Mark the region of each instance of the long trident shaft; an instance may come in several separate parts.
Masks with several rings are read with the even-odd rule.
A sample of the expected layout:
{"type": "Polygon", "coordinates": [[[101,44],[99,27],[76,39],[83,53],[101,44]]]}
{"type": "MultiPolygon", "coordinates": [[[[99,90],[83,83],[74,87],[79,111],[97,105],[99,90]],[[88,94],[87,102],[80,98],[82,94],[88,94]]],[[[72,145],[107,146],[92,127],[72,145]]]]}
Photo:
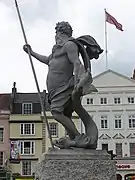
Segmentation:
{"type": "MultiPolygon", "coordinates": [[[[46,123],[49,137],[52,148],[54,148],[53,142],[52,141],[52,137],[50,132],[49,125],[45,111],[45,110],[41,97],[40,89],[39,86],[36,74],[33,63],[30,50],[28,47],[28,54],[30,62],[34,77],[36,85],[38,92],[40,102],[41,106],[41,109],[43,113],[43,116],[44,120],[46,123]]],[[[19,8],[17,2],[17,0],[15,0],[16,9],[18,14],[19,19],[21,27],[25,42],[26,45],[28,45],[28,43],[24,28],[20,13],[19,8]]]]}

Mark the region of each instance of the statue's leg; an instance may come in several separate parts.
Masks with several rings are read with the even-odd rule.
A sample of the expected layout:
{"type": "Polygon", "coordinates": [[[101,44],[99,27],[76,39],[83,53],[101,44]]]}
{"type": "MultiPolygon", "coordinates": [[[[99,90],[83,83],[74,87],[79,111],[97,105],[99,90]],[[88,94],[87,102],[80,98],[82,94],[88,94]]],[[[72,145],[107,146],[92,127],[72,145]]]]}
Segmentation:
{"type": "MultiPolygon", "coordinates": [[[[71,133],[66,129],[67,134],[72,141],[74,138],[75,138],[73,134],[72,136],[72,133],[71,133]]],[[[72,120],[71,119],[71,121],[72,121],[72,120]]]]}
{"type": "MultiPolygon", "coordinates": [[[[69,100],[67,104],[64,109],[64,115],[67,117],[73,122],[72,119],[73,107],[72,103],[72,99],[69,99],[69,100]]],[[[68,134],[70,139],[73,140],[74,138],[74,137],[66,128],[67,134],[68,134]]]]}
{"type": "Polygon", "coordinates": [[[76,135],[80,134],[76,128],[75,125],[71,119],[66,116],[62,113],[56,111],[52,111],[52,114],[55,120],[62,124],[68,132],[72,138],[75,138],[76,135]]]}

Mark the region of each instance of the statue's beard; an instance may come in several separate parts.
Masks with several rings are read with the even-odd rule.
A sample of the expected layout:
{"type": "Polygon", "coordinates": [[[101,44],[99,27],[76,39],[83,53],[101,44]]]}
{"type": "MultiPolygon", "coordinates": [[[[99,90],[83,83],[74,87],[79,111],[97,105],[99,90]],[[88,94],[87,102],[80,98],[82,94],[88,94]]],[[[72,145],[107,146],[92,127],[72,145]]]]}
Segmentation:
{"type": "Polygon", "coordinates": [[[62,45],[66,42],[67,42],[68,39],[66,38],[60,37],[56,37],[56,39],[55,40],[57,45],[62,45]]]}
{"type": "Polygon", "coordinates": [[[58,38],[56,41],[56,43],[57,45],[61,45],[64,41],[63,39],[58,38]]]}

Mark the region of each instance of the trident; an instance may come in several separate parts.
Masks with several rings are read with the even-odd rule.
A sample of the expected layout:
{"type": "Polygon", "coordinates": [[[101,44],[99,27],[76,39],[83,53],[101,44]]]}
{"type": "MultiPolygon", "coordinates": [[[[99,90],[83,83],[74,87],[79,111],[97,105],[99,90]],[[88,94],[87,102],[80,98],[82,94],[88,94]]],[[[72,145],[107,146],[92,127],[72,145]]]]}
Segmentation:
{"type": "MultiPolygon", "coordinates": [[[[39,86],[36,74],[33,63],[29,47],[28,49],[28,54],[31,66],[35,81],[38,92],[38,94],[41,106],[41,110],[43,113],[44,122],[46,123],[49,137],[52,148],[54,148],[53,142],[52,141],[52,137],[50,132],[49,125],[45,111],[45,110],[41,97],[40,89],[39,86]]],[[[20,13],[18,5],[17,0],[15,0],[15,4],[17,12],[21,27],[23,35],[25,42],[26,45],[28,45],[28,43],[24,28],[20,13]]]]}

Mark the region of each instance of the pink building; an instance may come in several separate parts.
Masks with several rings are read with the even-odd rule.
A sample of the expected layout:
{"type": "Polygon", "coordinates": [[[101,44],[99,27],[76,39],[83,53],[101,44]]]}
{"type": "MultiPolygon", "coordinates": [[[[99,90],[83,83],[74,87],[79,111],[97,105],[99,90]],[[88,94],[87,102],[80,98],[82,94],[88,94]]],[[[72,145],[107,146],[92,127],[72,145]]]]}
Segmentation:
{"type": "Polygon", "coordinates": [[[10,148],[9,133],[9,124],[8,120],[9,122],[10,110],[10,94],[0,94],[0,166],[2,166],[7,164],[7,160],[9,159],[10,148]]]}

